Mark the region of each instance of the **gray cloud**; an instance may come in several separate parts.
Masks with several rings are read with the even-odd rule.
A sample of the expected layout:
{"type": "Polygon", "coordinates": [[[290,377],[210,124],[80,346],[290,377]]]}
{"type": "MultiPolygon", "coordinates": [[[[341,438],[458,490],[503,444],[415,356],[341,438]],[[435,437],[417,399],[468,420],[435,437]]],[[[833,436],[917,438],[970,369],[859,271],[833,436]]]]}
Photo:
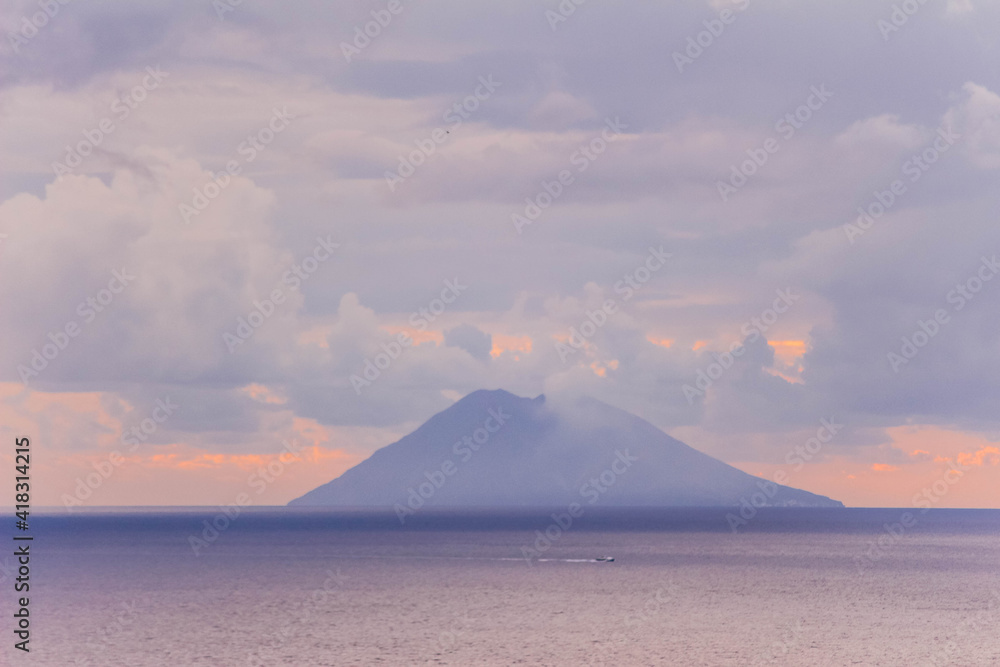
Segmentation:
{"type": "MultiPolygon", "coordinates": [[[[664,428],[698,428],[727,437],[745,461],[765,455],[767,434],[779,440],[834,412],[851,424],[843,443],[877,444],[883,430],[912,420],[996,432],[999,284],[990,284],[897,374],[885,356],[947,301],[947,293],[999,247],[996,171],[1000,163],[1000,76],[993,64],[1000,7],[979,3],[967,14],[930,3],[886,42],[876,25],[889,9],[863,1],[811,4],[756,0],[682,73],[671,58],[715,11],[709,2],[641,7],[588,3],[553,33],[540,4],[519,0],[498,6],[479,3],[411,4],[350,64],[339,50],[369,10],[341,5],[241,5],[220,21],[210,5],[72,3],[0,66],[1,233],[7,234],[0,262],[0,379],[20,383],[18,367],[26,364],[123,265],[138,277],[29,383],[39,391],[105,391],[139,407],[165,386],[192,405],[169,428],[222,445],[296,415],[334,426],[393,426],[420,420],[473,388],[500,387],[522,394],[585,392],[642,415],[664,428]],[[554,342],[615,292],[615,284],[661,243],[674,259],[566,364],[554,342]],[[804,296],[695,406],[687,403],[681,388],[731,344],[745,339],[740,327],[786,286],[804,296]],[[56,180],[51,166],[110,113],[111,102],[157,64],[171,76],[109,134],[73,175],[56,180]],[[222,339],[328,234],[342,246],[234,353],[222,339]],[[457,278],[470,286],[362,395],[349,380],[439,294],[443,281],[457,278]],[[724,203],[716,184],[776,132],[775,124],[824,82],[835,95],[724,203]],[[444,123],[442,115],[490,73],[504,84],[393,192],[384,175],[444,123]],[[235,158],[243,171],[189,226],[181,222],[177,207],[235,158]],[[907,191],[852,245],[842,227],[899,177],[907,191]],[[575,180],[519,235],[510,221],[566,168],[575,180]],[[610,117],[619,117],[629,128],[580,172],[571,160],[610,117]],[[238,147],[284,105],[296,119],[249,162],[238,147]],[[961,139],[913,182],[903,169],[948,124],[961,139]],[[282,389],[282,408],[246,398],[241,388],[254,383],[282,389]],[[777,351],[782,341],[802,341],[805,353],[789,365],[777,351]]],[[[8,30],[37,5],[23,1],[4,17],[8,30]]]]}
{"type": "Polygon", "coordinates": [[[476,359],[485,360],[489,359],[492,348],[492,338],[490,334],[481,331],[472,325],[463,324],[444,332],[444,340],[446,345],[463,349],[476,359]]]}

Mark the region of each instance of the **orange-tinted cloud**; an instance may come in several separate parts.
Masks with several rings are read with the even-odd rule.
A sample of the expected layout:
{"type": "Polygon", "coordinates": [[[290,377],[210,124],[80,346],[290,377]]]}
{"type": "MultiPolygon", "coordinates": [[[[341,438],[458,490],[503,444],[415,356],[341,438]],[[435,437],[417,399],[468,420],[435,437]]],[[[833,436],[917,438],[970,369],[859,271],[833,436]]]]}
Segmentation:
{"type": "Polygon", "coordinates": [[[178,505],[182,504],[207,505],[231,503],[239,493],[250,493],[256,505],[280,505],[338,476],[364,457],[341,450],[300,443],[301,449],[293,453],[285,452],[219,454],[185,444],[162,445],[136,454],[126,454],[124,462],[112,469],[107,452],[96,455],[91,453],[63,456],[51,466],[37,470],[39,478],[47,480],[48,497],[38,499],[42,505],[64,506],[69,495],[80,494],[81,479],[98,477],[93,472],[101,465],[111,473],[90,492],[79,496],[83,506],[120,505],[178,505]],[[271,479],[266,485],[251,486],[251,480],[271,479]]]}
{"type": "Polygon", "coordinates": [[[256,401],[269,404],[281,405],[287,403],[287,399],[279,395],[264,385],[254,383],[241,388],[240,391],[246,394],[251,398],[256,401]]]}
{"type": "MultiPolygon", "coordinates": [[[[597,347],[590,339],[583,339],[583,349],[587,354],[587,356],[594,357],[596,354],[597,347]]],[[[551,337],[557,341],[566,345],[569,345],[575,349],[575,346],[570,345],[570,335],[566,334],[555,334],[551,337]]]]}
{"type": "MultiPolygon", "coordinates": [[[[765,368],[764,371],[773,376],[778,377],[790,383],[797,384],[804,384],[804,381],[799,377],[795,375],[783,372],[774,368],[765,368]]],[[[801,371],[800,367],[797,371],[801,371]]]]}
{"type": "Polygon", "coordinates": [[[45,434],[46,445],[58,450],[70,449],[82,444],[99,447],[117,446],[123,427],[122,418],[131,420],[132,405],[112,394],[103,392],[43,392],[27,389],[19,383],[0,383],[0,433],[9,432],[20,435],[45,434]]]}
{"type": "Polygon", "coordinates": [[[241,470],[254,470],[266,466],[270,463],[279,460],[285,463],[301,461],[316,462],[328,460],[352,458],[352,456],[341,450],[330,450],[315,446],[304,446],[296,452],[279,452],[264,454],[223,454],[209,453],[184,445],[170,445],[157,448],[160,453],[147,456],[128,457],[128,463],[144,467],[176,468],[183,470],[191,470],[207,468],[237,468],[241,470]]]}
{"type": "Polygon", "coordinates": [[[871,466],[872,470],[879,472],[886,472],[899,471],[900,467],[888,464],[876,463],[871,466]]]}
{"type": "Polygon", "coordinates": [[[782,341],[768,341],[768,345],[774,349],[775,358],[785,364],[789,365],[793,365],[806,353],[806,343],[802,340],[784,340],[782,341]]]}
{"type": "Polygon", "coordinates": [[[532,352],[533,340],[528,336],[514,336],[498,334],[492,336],[492,348],[490,353],[491,357],[496,358],[505,352],[510,351],[528,353],[532,352]]]}
{"type": "Polygon", "coordinates": [[[957,456],[958,463],[963,466],[976,466],[981,467],[987,462],[995,466],[1000,464],[1000,449],[992,446],[984,447],[973,453],[968,453],[960,452],[957,456]]]}
{"type": "Polygon", "coordinates": [[[652,335],[647,335],[646,340],[652,344],[666,348],[670,348],[676,340],[674,339],[662,338],[658,338],[652,335]]]}

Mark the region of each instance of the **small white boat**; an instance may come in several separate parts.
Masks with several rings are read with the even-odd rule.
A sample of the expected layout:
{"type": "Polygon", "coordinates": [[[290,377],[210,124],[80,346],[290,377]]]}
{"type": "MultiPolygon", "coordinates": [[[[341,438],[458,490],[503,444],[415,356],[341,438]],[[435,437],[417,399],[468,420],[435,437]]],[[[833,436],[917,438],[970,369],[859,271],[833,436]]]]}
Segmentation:
{"type": "Polygon", "coordinates": [[[595,559],[598,562],[614,562],[616,558],[609,556],[603,556],[595,559]]]}

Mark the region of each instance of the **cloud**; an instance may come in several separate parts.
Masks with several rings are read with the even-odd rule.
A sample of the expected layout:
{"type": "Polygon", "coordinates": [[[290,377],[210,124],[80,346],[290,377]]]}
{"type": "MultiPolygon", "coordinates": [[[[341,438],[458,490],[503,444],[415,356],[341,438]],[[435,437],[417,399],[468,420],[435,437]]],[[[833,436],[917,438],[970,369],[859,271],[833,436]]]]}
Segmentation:
{"type": "Polygon", "coordinates": [[[959,453],[957,456],[958,463],[963,466],[974,466],[981,467],[988,463],[994,466],[1000,464],[1000,450],[996,447],[984,447],[972,453],[959,453]]]}
{"type": "Polygon", "coordinates": [[[446,345],[459,348],[465,350],[474,358],[482,360],[490,359],[490,353],[493,348],[492,337],[487,333],[483,332],[471,325],[464,324],[444,332],[444,341],[446,345]]]}
{"type": "MultiPolygon", "coordinates": [[[[490,7],[471,2],[409,8],[350,64],[339,49],[369,12],[343,3],[316,5],[291,15],[282,7],[243,3],[220,22],[210,4],[182,7],[160,0],[131,8],[101,1],[68,6],[16,54],[0,62],[0,235],[0,378],[17,390],[5,399],[18,424],[57,435],[71,451],[105,446],[167,392],[184,407],[150,446],[191,446],[190,460],[259,455],[302,420],[345,438],[336,448],[368,452],[473,389],[499,386],[523,395],[587,393],[631,411],[731,461],[779,461],[823,417],[834,415],[848,426],[830,447],[848,457],[859,480],[873,461],[924,463],[925,454],[881,459],[893,429],[914,422],[970,432],[995,432],[1000,348],[997,283],[986,284],[897,375],[885,358],[940,308],[986,256],[999,252],[1000,83],[991,64],[999,8],[957,0],[938,10],[954,20],[913,20],[886,46],[874,25],[886,9],[860,0],[820,4],[805,14],[783,1],[752,3],[691,67],[678,74],[669,56],[730,1],[649,6],[639,15],[613,4],[585,6],[553,34],[537,5],[521,0],[490,7]],[[621,297],[615,286],[660,244],[675,256],[565,363],[554,348],[608,299],[621,297]],[[444,115],[489,75],[504,83],[393,191],[384,175],[445,122],[444,115]],[[689,405],[681,388],[738,341],[748,349],[699,401],[689,405]],[[402,332],[415,341],[359,396],[349,380],[402,332]],[[750,342],[741,328],[789,286],[803,299],[758,339],[750,342]],[[57,180],[52,168],[107,116],[116,126],[71,174],[57,180]],[[234,159],[241,172],[187,225],[177,211],[234,159]],[[112,102],[141,83],[146,67],[161,67],[170,76],[123,120],[111,111],[112,102]],[[519,235],[510,222],[565,169],[574,181],[519,235]],[[886,193],[897,178],[906,186],[861,238],[848,242],[843,227],[886,193]],[[334,256],[293,289],[282,278],[312,252],[320,236],[341,244],[334,256]],[[264,127],[276,106],[296,118],[250,161],[238,148],[264,127]],[[20,373],[72,320],[81,330],[23,389],[20,373]],[[776,127],[822,84],[835,94],[787,139],[776,127]],[[726,202],[717,186],[776,136],[781,143],[726,202]],[[411,319],[456,276],[470,288],[420,330],[411,319]],[[232,353],[224,340],[277,289],[285,299],[232,353]],[[962,137],[925,169],[903,171],[949,125],[962,137]],[[86,323],[78,305],[99,297],[122,268],[136,277],[86,323]],[[629,127],[591,160],[578,159],[615,116],[629,127]]],[[[17,2],[7,28],[37,4],[17,2]]]]}
{"type": "Polygon", "coordinates": [[[963,84],[959,102],[946,114],[946,122],[954,127],[956,131],[964,136],[963,150],[966,156],[974,165],[984,169],[993,169],[1000,168],[1000,96],[984,86],[971,82],[963,84]]]}
{"type": "MultiPolygon", "coordinates": [[[[44,199],[23,193],[0,204],[0,216],[9,221],[9,249],[0,268],[0,297],[6,305],[0,316],[0,326],[8,343],[0,353],[0,371],[6,380],[21,379],[18,368],[29,366],[34,352],[50,342],[49,336],[73,322],[82,330],[33,382],[42,383],[73,380],[95,383],[110,381],[183,381],[221,374],[240,375],[241,362],[226,353],[221,335],[253,308],[253,301],[270,293],[293,256],[279,247],[269,225],[274,196],[245,178],[235,176],[225,192],[190,225],[183,224],[177,204],[189,200],[192,187],[200,187],[211,176],[191,160],[180,160],[160,150],[140,150],[137,155],[155,175],[152,182],[127,170],[116,171],[109,184],[89,176],[68,176],[47,186],[44,199]],[[93,304],[88,299],[100,300],[102,291],[111,299],[93,304]]],[[[265,368],[277,362],[268,358],[268,341],[285,338],[302,296],[292,293],[282,315],[274,318],[257,335],[258,362],[265,368]]]]}
{"type": "Polygon", "coordinates": [[[946,13],[953,16],[958,15],[964,15],[975,11],[975,6],[972,0],[948,0],[946,7],[946,13]]]}

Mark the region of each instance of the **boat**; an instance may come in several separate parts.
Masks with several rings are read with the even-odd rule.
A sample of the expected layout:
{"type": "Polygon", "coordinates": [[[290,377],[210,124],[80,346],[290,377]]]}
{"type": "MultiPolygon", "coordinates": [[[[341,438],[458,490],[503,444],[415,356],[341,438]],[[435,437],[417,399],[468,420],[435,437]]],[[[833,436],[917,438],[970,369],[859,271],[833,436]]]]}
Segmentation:
{"type": "Polygon", "coordinates": [[[595,561],[600,562],[614,562],[616,558],[609,556],[603,556],[595,559],[595,561]]]}

